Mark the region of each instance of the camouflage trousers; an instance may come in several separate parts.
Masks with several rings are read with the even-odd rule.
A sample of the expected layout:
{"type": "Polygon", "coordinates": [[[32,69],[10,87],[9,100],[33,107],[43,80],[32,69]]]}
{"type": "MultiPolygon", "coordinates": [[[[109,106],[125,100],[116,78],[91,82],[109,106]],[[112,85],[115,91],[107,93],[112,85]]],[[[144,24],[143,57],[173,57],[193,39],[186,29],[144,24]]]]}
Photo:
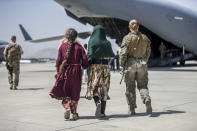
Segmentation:
{"type": "Polygon", "coordinates": [[[161,51],[160,53],[160,57],[162,60],[165,56],[165,51],[161,51]]]}
{"type": "Polygon", "coordinates": [[[130,108],[130,110],[137,108],[136,101],[136,85],[137,83],[137,87],[140,93],[141,98],[144,104],[148,101],[151,101],[149,94],[148,87],[147,88],[148,82],[148,78],[147,65],[145,64],[141,64],[140,62],[136,61],[129,61],[127,67],[127,69],[125,73],[126,92],[127,93],[125,93],[127,101],[127,102],[130,108]]]}
{"type": "Polygon", "coordinates": [[[20,67],[20,63],[19,62],[15,62],[11,64],[8,65],[11,67],[8,71],[8,78],[9,84],[14,86],[17,87],[19,82],[20,67]]]}

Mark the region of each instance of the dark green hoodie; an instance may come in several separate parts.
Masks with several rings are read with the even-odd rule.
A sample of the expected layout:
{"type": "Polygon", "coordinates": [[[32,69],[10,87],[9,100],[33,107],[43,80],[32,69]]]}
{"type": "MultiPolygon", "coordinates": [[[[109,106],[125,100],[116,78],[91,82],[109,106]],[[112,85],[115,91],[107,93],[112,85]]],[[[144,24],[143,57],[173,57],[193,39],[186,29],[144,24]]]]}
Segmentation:
{"type": "Polygon", "coordinates": [[[89,40],[88,45],[88,56],[87,54],[88,60],[92,60],[96,58],[113,57],[115,56],[112,50],[111,44],[106,38],[106,36],[105,31],[103,26],[99,25],[95,26],[92,34],[89,40]]]}

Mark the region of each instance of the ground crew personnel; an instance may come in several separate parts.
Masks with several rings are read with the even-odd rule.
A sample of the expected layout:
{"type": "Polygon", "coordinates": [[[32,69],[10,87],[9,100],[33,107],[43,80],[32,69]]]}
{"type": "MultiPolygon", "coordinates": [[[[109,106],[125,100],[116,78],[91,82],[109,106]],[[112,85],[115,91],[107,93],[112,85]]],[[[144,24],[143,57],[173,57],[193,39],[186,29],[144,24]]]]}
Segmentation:
{"type": "Polygon", "coordinates": [[[121,46],[120,59],[120,64],[124,69],[126,88],[126,93],[125,93],[127,101],[129,108],[129,114],[134,115],[135,113],[135,108],[137,108],[136,101],[136,84],[137,82],[137,87],[140,93],[142,101],[146,106],[146,111],[147,115],[152,113],[151,100],[148,89],[147,84],[148,86],[148,80],[147,63],[150,56],[151,50],[150,44],[151,44],[150,40],[148,39],[146,35],[143,34],[138,31],[139,27],[138,21],[134,19],[129,22],[129,28],[131,32],[126,35],[123,39],[121,46]]]}
{"type": "Polygon", "coordinates": [[[11,39],[11,43],[7,45],[3,53],[6,60],[6,66],[8,70],[8,79],[10,86],[11,91],[12,89],[17,90],[17,87],[19,82],[20,66],[20,62],[21,56],[23,53],[23,51],[20,45],[16,44],[16,36],[12,36],[11,39]]]}
{"type": "Polygon", "coordinates": [[[160,52],[160,58],[163,59],[165,55],[166,50],[166,46],[162,43],[164,42],[162,42],[159,48],[160,52]]]}
{"type": "Polygon", "coordinates": [[[120,71],[119,60],[119,51],[117,51],[117,53],[115,57],[116,61],[116,67],[117,71],[120,71]]]}

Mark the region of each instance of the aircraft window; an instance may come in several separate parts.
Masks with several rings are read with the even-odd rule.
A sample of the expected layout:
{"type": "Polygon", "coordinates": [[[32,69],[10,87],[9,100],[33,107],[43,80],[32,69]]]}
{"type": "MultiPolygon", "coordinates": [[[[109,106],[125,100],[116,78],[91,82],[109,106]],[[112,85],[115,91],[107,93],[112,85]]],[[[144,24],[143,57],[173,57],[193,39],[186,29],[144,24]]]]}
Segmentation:
{"type": "Polygon", "coordinates": [[[184,18],[183,17],[175,16],[174,19],[179,20],[183,20],[184,18]]]}

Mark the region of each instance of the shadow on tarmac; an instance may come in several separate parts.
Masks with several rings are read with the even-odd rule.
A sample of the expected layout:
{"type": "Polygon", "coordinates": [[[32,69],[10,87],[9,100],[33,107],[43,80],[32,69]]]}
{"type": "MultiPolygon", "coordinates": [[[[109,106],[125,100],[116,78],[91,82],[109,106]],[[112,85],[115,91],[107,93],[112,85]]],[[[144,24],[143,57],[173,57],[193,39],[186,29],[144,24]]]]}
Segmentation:
{"type": "Polygon", "coordinates": [[[17,90],[43,90],[45,88],[23,88],[21,89],[21,88],[17,90]]]}
{"type": "MultiPolygon", "coordinates": [[[[103,118],[97,118],[94,116],[80,116],[79,120],[80,119],[95,119],[104,120],[108,120],[112,118],[121,118],[136,117],[147,116],[147,114],[145,113],[136,113],[136,115],[122,114],[120,114],[110,115],[103,118]]],[[[153,113],[149,116],[152,117],[159,117],[161,115],[167,115],[172,114],[185,113],[185,111],[168,110],[167,110],[163,112],[151,112],[153,113]]]]}
{"type": "Polygon", "coordinates": [[[197,72],[197,70],[193,69],[176,69],[172,67],[165,67],[161,68],[149,68],[149,71],[171,71],[184,72],[197,72]]]}
{"type": "Polygon", "coordinates": [[[152,117],[159,117],[160,115],[164,115],[169,114],[167,115],[172,114],[185,113],[185,111],[181,111],[171,110],[167,110],[164,112],[154,112],[149,116],[152,117]]]}
{"type": "Polygon", "coordinates": [[[107,115],[106,117],[102,118],[97,118],[94,116],[80,116],[80,119],[94,119],[105,120],[109,120],[111,118],[126,118],[131,117],[131,115],[125,114],[117,114],[113,115],[107,115]]]}

